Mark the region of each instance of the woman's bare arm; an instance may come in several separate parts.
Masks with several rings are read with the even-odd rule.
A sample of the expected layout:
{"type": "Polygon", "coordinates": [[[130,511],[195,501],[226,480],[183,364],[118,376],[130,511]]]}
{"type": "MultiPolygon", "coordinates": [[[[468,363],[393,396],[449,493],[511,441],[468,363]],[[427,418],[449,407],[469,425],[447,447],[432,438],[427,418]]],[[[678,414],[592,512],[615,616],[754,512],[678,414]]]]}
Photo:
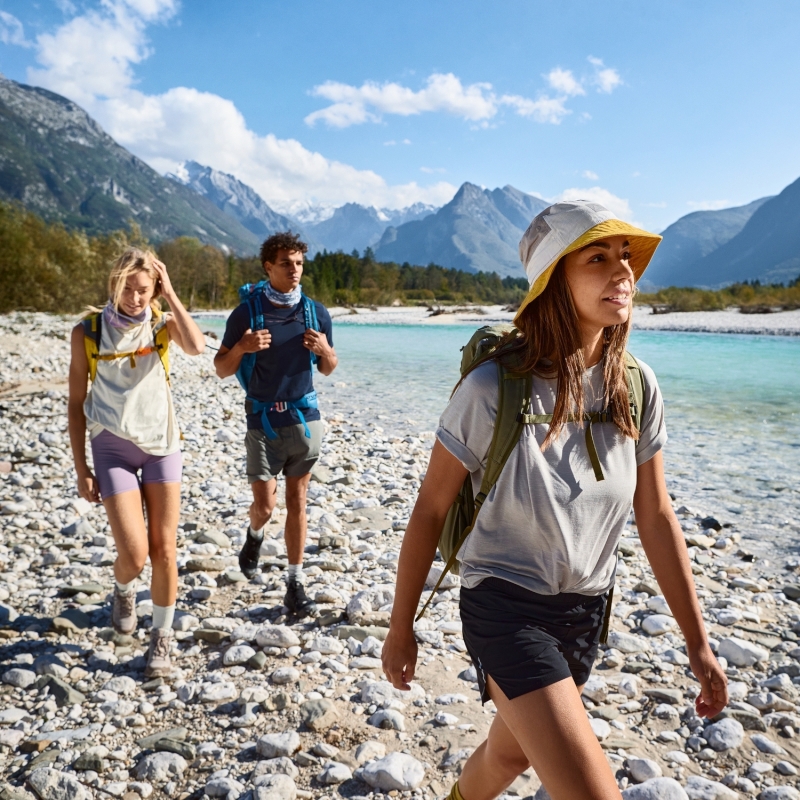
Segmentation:
{"type": "Polygon", "coordinates": [[[637,468],[637,487],[634,498],[634,509],[640,539],[657,581],[686,641],[686,648],[692,669],[701,685],[701,694],[696,701],[697,713],[701,716],[713,717],[728,703],[727,680],[709,645],[696,592],[689,558],[682,530],[672,508],[665,480],[661,452],[637,468]]]}
{"type": "Polygon", "coordinates": [[[97,482],[86,462],[86,420],[83,407],[87,396],[88,364],[84,344],[84,328],[79,324],[73,330],[71,336],[71,357],[68,384],[69,389],[68,408],[68,431],[77,478],[77,486],[80,496],[88,501],[96,503],[100,502],[99,490],[97,482]]]}
{"type": "Polygon", "coordinates": [[[389,681],[397,688],[407,690],[415,673],[417,650],[413,627],[417,606],[436,551],[438,541],[447,514],[468,472],[461,463],[437,440],[434,445],[427,472],[404,536],[399,559],[395,595],[389,632],[382,653],[383,668],[389,681]]]}

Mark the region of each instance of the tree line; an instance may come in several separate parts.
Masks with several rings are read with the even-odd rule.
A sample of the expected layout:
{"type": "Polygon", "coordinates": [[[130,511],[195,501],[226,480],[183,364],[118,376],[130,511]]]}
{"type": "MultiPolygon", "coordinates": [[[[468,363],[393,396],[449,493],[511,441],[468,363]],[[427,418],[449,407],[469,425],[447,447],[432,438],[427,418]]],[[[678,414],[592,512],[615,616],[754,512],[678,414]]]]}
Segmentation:
{"type": "MultiPolygon", "coordinates": [[[[127,246],[152,247],[167,267],[175,289],[189,309],[234,307],[238,302],[238,289],[243,283],[260,281],[265,275],[257,258],[227,254],[192,237],[181,237],[152,246],[134,223],[127,230],[96,236],[65,228],[61,223],[50,223],[18,205],[0,202],[0,312],[23,310],[76,314],[88,305],[101,305],[107,298],[106,282],[111,263],[127,246]]],[[[453,304],[476,303],[518,306],[529,288],[525,278],[501,278],[495,273],[470,273],[431,264],[425,267],[376,261],[369,247],[363,254],[322,251],[306,261],[302,282],[305,293],[327,305],[453,304]]],[[[800,308],[800,277],[788,285],[747,282],[734,284],[718,291],[675,287],[637,296],[637,303],[653,306],[656,311],[715,310],[737,305],[744,311],[800,308]]]]}
{"type": "MultiPolygon", "coordinates": [[[[0,203],[0,313],[16,310],[74,313],[89,305],[103,304],[107,297],[106,283],[111,263],[127,246],[152,247],[166,265],[172,282],[182,301],[191,309],[232,307],[238,303],[238,288],[244,283],[260,281],[265,276],[257,257],[234,256],[192,237],[181,237],[151,246],[135,223],[127,230],[96,236],[65,228],[61,223],[50,223],[16,204],[0,203]]],[[[468,273],[431,264],[425,267],[376,261],[369,247],[363,255],[324,251],[306,260],[302,282],[305,293],[327,305],[389,305],[393,303],[458,304],[462,303],[517,304],[526,296],[526,278],[501,278],[495,273],[468,273]]]]}

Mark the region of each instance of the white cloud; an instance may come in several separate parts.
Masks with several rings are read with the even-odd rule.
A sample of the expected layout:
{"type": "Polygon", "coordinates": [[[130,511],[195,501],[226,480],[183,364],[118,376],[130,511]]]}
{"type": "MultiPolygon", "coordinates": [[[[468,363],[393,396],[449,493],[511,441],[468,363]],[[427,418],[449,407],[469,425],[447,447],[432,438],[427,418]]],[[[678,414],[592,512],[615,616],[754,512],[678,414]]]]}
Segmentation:
{"type": "MultiPolygon", "coordinates": [[[[360,87],[334,81],[328,81],[313,88],[311,94],[329,101],[331,105],[313,112],[305,117],[305,121],[310,127],[321,121],[330,127],[344,128],[354,125],[382,121],[383,115],[409,116],[435,112],[445,113],[474,123],[480,127],[489,127],[489,121],[498,115],[503,106],[510,107],[520,116],[529,117],[540,123],[559,124],[566,115],[573,113],[565,106],[570,98],[585,94],[584,83],[569,70],[558,67],[551,70],[545,77],[555,95],[543,94],[535,99],[513,94],[497,95],[491,83],[481,82],[465,85],[452,73],[434,73],[427,78],[424,88],[417,91],[395,82],[379,83],[367,80],[360,87]]],[[[590,82],[609,92],[621,81],[616,71],[595,67],[595,73],[590,82]]]]}
{"type": "Polygon", "coordinates": [[[565,200],[587,200],[597,202],[605,206],[618,217],[629,222],[633,222],[633,214],[628,200],[618,197],[602,187],[596,186],[588,188],[570,188],[563,191],[555,198],[554,202],[565,200]]]}
{"type": "Polygon", "coordinates": [[[416,92],[397,83],[380,84],[369,81],[358,87],[333,81],[329,81],[314,88],[310,94],[332,101],[332,105],[309,114],[304,121],[310,126],[321,120],[331,127],[347,127],[354,124],[380,121],[382,113],[407,116],[428,112],[440,111],[472,121],[479,121],[491,118],[497,113],[497,100],[489,83],[476,83],[465,87],[455,75],[434,73],[427,79],[425,88],[416,92]]]}
{"type": "Polygon", "coordinates": [[[0,43],[25,47],[32,47],[33,43],[28,41],[25,37],[23,25],[20,20],[10,13],[0,10],[0,43]]]}
{"type": "Polygon", "coordinates": [[[721,200],[687,201],[687,205],[694,210],[718,210],[732,207],[733,203],[726,199],[721,200]]]}
{"type": "Polygon", "coordinates": [[[566,97],[553,98],[544,96],[535,100],[513,95],[504,95],[501,99],[501,103],[514,107],[519,116],[529,116],[534,118],[537,122],[555,124],[559,124],[564,116],[573,113],[565,107],[566,97]]]}
{"type": "Polygon", "coordinates": [[[176,170],[181,161],[192,160],[232,174],[251,186],[276,208],[287,208],[299,200],[339,204],[350,201],[383,207],[402,207],[417,202],[442,204],[452,197],[457,187],[443,181],[424,188],[415,182],[391,186],[375,171],[358,169],[309,150],[298,141],[253,133],[234,103],[218,95],[188,87],[175,87],[159,95],[148,95],[134,88],[133,68],[151,53],[146,34],[147,25],[169,19],[177,10],[176,0],[102,0],[101,6],[73,18],[53,32],[38,36],[36,45],[39,68],[29,69],[28,81],[67,96],[84,106],[106,129],[110,135],[161,172],[176,170]]]}
{"type": "Polygon", "coordinates": [[[595,181],[599,179],[598,174],[590,170],[584,170],[581,174],[586,179],[595,181]]]}
{"type": "Polygon", "coordinates": [[[571,71],[558,68],[554,68],[546,77],[551,87],[556,91],[568,96],[584,95],[585,91],[580,81],[576,79],[571,71]]]}
{"type": "Polygon", "coordinates": [[[420,171],[427,174],[442,173],[446,173],[447,170],[444,168],[434,168],[424,166],[420,167],[420,171]]]}
{"type": "Polygon", "coordinates": [[[601,59],[589,56],[588,61],[594,66],[594,70],[593,82],[597,87],[598,92],[605,93],[610,93],[616,88],[623,83],[622,79],[617,70],[612,68],[605,67],[604,63],[601,59]]]}

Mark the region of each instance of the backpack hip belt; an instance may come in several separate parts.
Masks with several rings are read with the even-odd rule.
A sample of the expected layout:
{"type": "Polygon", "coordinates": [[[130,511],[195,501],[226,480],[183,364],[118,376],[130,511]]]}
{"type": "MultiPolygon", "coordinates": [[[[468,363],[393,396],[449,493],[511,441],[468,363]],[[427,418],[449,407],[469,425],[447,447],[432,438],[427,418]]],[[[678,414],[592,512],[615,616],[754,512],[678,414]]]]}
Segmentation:
{"type": "Polygon", "coordinates": [[[311,433],[304,415],[303,410],[318,409],[317,393],[313,391],[296,400],[272,402],[264,402],[250,398],[246,399],[246,413],[260,414],[263,430],[268,439],[273,440],[277,439],[278,435],[274,430],[268,419],[268,412],[278,412],[292,409],[296,411],[304,430],[305,438],[311,438],[311,433]]]}

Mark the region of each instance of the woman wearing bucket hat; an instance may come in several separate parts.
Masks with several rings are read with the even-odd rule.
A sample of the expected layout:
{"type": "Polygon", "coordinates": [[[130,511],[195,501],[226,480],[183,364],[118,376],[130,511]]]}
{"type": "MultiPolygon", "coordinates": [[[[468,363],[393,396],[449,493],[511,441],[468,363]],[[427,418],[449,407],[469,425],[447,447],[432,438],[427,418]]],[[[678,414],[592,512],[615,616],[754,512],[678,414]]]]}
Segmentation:
{"type": "MultiPolygon", "coordinates": [[[[661,450],[667,439],[662,398],[653,371],[626,356],[635,282],[642,275],[661,238],[623,222],[598,203],[575,201],[554,204],[535,217],[519,245],[531,288],[515,318],[516,329],[495,351],[508,373],[532,375],[529,421],[485,501],[459,554],[462,583],[460,602],[464,641],[475,666],[483,701],[493,700],[498,710],[486,740],[472,753],[450,795],[453,800],[490,800],[505,790],[521,772],[532,765],[553,800],[608,799],[622,796],[579,697],[595,659],[615,577],[617,546],[633,505],[641,543],[686,643],[686,651],[701,688],[695,704],[698,716],[715,716],[727,703],[726,678],[708,644],[682,531],[672,509],[665,482],[661,450]],[[644,380],[643,407],[634,419],[626,372],[632,360],[644,380]]],[[[491,360],[466,373],[442,416],[430,462],[401,550],[391,626],[382,654],[386,676],[398,689],[408,689],[415,672],[417,651],[413,619],[448,511],[468,473],[477,494],[486,465],[499,404],[497,364],[491,360]]]]}

